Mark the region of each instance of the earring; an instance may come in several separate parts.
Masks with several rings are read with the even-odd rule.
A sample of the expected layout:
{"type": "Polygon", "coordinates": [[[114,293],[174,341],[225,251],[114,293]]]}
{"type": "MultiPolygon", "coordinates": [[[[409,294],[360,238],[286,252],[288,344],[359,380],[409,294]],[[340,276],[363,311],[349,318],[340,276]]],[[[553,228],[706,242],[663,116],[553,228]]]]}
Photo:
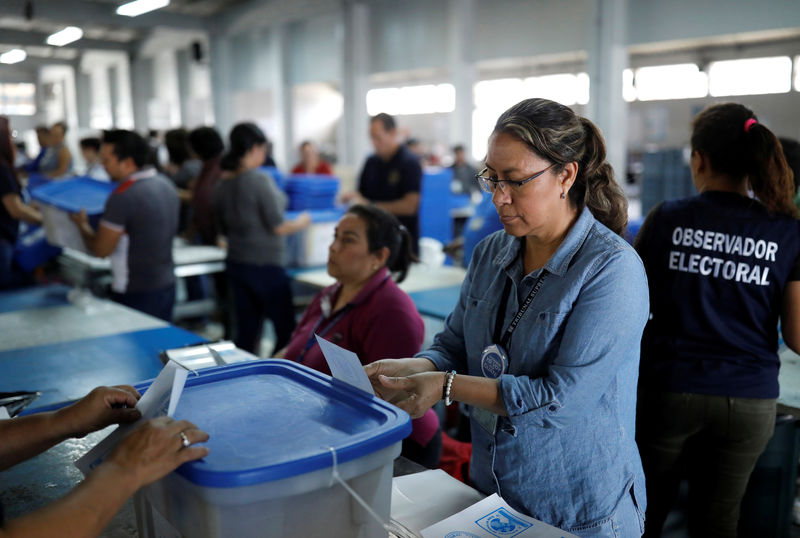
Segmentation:
{"type": "Polygon", "coordinates": [[[562,191],[560,195],[561,200],[566,198],[566,193],[562,191]]]}

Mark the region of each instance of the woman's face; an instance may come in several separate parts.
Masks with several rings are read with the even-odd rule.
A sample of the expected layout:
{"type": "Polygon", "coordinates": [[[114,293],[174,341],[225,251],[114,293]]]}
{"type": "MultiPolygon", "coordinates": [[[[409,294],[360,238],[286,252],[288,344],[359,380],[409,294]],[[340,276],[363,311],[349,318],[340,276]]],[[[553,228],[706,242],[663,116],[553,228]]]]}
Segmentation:
{"type": "Polygon", "coordinates": [[[266,157],[267,149],[267,144],[256,144],[248,150],[243,157],[241,164],[244,169],[249,170],[257,168],[263,164],[266,157]]]}
{"type": "Polygon", "coordinates": [[[364,220],[352,213],[346,213],[338,223],[335,232],[334,239],[329,248],[329,254],[327,266],[328,273],[342,283],[356,283],[361,282],[371,277],[377,269],[381,267],[382,262],[376,254],[370,253],[368,247],[367,226],[364,220]]]}
{"type": "MultiPolygon", "coordinates": [[[[562,190],[566,195],[572,183],[569,172],[565,169],[557,173],[551,168],[538,177],[519,187],[503,184],[504,189],[498,186],[491,197],[506,232],[515,237],[531,236],[544,237],[552,224],[571,211],[568,198],[561,199],[562,190]]],[[[486,163],[486,176],[495,179],[521,181],[549,167],[552,163],[535,154],[521,141],[507,133],[495,133],[490,137],[486,163]]]]}

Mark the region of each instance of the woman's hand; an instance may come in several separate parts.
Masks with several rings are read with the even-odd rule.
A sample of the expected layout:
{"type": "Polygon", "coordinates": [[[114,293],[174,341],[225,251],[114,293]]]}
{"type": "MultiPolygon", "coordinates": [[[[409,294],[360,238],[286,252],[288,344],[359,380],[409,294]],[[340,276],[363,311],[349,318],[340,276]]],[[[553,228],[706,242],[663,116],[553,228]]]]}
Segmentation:
{"type": "Polygon", "coordinates": [[[436,370],[435,366],[430,360],[423,358],[403,358],[401,359],[385,359],[376,361],[366,365],[364,368],[375,392],[379,397],[387,401],[392,402],[397,398],[400,391],[383,385],[379,379],[381,375],[389,377],[406,377],[417,373],[436,370]]]}
{"type": "Polygon", "coordinates": [[[412,418],[419,418],[442,397],[442,389],[446,372],[422,372],[406,377],[391,377],[379,374],[378,379],[383,390],[392,394],[392,399],[387,400],[410,414],[412,418]]]}
{"type": "Polygon", "coordinates": [[[111,387],[97,387],[83,398],[75,403],[56,412],[54,423],[66,436],[82,437],[89,433],[103,428],[109,425],[134,422],[141,418],[141,414],[135,407],[140,395],[134,387],[127,385],[122,385],[111,387]]]}
{"type": "Polygon", "coordinates": [[[205,457],[210,450],[206,447],[184,446],[184,435],[189,444],[207,441],[209,437],[207,433],[198,429],[194,424],[186,420],[175,421],[169,417],[160,417],[144,422],[124,438],[105,462],[115,466],[122,470],[124,474],[132,480],[137,489],[161,478],[184,463],[205,457]]]}

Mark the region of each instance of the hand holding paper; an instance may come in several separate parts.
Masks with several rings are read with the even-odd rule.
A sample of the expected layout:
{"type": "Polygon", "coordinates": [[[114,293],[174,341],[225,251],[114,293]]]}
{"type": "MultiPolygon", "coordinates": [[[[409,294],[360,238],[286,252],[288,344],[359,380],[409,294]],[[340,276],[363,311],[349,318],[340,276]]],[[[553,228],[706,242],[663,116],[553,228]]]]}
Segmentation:
{"type": "Polygon", "coordinates": [[[316,339],[329,366],[333,377],[349,384],[374,396],[374,391],[361,363],[356,354],[326,340],[315,334],[316,339]]]}
{"type": "MultiPolygon", "coordinates": [[[[171,360],[165,366],[146,392],[135,404],[135,408],[144,420],[160,416],[171,416],[176,408],[188,374],[186,370],[171,360]]],[[[85,475],[102,462],[126,434],[130,432],[134,426],[129,424],[120,426],[82,457],[75,462],[76,467],[85,475]]]]}

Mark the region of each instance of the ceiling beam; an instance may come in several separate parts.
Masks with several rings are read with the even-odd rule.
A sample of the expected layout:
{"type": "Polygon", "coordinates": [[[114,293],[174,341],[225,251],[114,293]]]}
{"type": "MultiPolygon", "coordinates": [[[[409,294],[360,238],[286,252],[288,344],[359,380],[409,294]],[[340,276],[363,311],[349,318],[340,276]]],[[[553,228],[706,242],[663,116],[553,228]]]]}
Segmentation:
{"type": "MultiPolygon", "coordinates": [[[[0,30],[0,43],[12,45],[33,46],[48,46],[46,41],[49,34],[41,32],[12,30],[4,28],[0,30]]],[[[131,43],[84,38],[81,39],[62,47],[83,50],[108,50],[128,52],[134,49],[131,43]]]]}
{"type": "Polygon", "coordinates": [[[0,64],[0,79],[4,79],[4,70],[13,71],[11,70],[22,71],[33,71],[41,67],[53,65],[68,65],[73,67],[77,70],[79,67],[80,58],[71,59],[53,58],[45,58],[28,56],[24,61],[10,65],[0,64]]]}
{"type": "MultiPolygon", "coordinates": [[[[116,14],[116,3],[92,2],[77,0],[60,0],[56,1],[38,0],[33,0],[33,20],[40,18],[77,26],[94,24],[139,29],[161,26],[182,29],[205,30],[205,18],[171,12],[161,9],[135,17],[120,16],[116,14]]],[[[0,5],[0,15],[20,17],[24,16],[25,0],[1,0],[0,5]]]]}

